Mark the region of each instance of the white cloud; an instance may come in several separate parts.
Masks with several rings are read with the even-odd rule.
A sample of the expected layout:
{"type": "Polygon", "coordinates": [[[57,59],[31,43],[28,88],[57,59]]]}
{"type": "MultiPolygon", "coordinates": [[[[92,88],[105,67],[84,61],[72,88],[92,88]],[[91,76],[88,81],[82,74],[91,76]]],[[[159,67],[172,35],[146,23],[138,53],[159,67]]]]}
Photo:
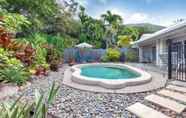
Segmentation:
{"type": "Polygon", "coordinates": [[[146,22],[150,20],[152,18],[148,17],[150,16],[144,13],[134,13],[130,15],[126,18],[126,22],[127,22],[131,23],[129,22],[133,23],[137,23],[146,22]]]}
{"type": "MultiPolygon", "coordinates": [[[[132,23],[138,23],[147,22],[153,19],[148,15],[144,13],[132,13],[126,10],[120,10],[116,8],[110,10],[113,14],[117,14],[121,16],[122,17],[125,24],[132,23]]],[[[99,13],[95,15],[94,18],[96,18],[100,19],[100,15],[106,13],[107,9],[106,9],[101,12],[96,12],[99,13]]]]}
{"type": "Polygon", "coordinates": [[[107,10],[110,10],[112,13],[120,15],[123,19],[124,24],[128,24],[143,23],[147,23],[158,24],[163,26],[167,26],[171,25],[173,20],[172,18],[168,18],[165,20],[166,19],[162,16],[153,16],[149,14],[142,12],[132,12],[125,9],[125,10],[123,9],[121,10],[117,8],[109,8],[111,7],[108,8],[100,11],[98,9],[95,14],[92,16],[95,18],[100,19],[100,15],[106,13],[107,10]]]}
{"type": "Polygon", "coordinates": [[[99,12],[100,11],[95,12],[98,13],[92,17],[99,19],[100,19],[101,14],[105,14],[107,11],[108,10],[112,11],[111,12],[111,13],[120,15],[122,18],[125,18],[126,15],[124,11],[122,9],[122,11],[116,8],[112,9],[106,9],[99,12]]]}

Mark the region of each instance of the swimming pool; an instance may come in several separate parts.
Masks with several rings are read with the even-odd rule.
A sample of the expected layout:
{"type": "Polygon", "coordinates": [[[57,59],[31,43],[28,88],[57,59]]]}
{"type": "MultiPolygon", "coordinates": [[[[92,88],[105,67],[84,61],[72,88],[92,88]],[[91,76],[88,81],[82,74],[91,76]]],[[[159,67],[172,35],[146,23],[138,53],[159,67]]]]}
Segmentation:
{"type": "Polygon", "coordinates": [[[118,89],[123,88],[128,86],[132,86],[142,84],[144,84],[151,81],[151,75],[143,70],[124,64],[110,63],[91,63],[87,64],[81,64],[75,65],[71,67],[72,73],[72,75],[71,80],[77,83],[82,84],[90,85],[94,86],[98,86],[111,89],[118,89]]]}
{"type": "Polygon", "coordinates": [[[92,77],[96,79],[109,79],[113,80],[122,79],[135,79],[135,78],[140,76],[140,74],[136,72],[130,70],[126,68],[110,67],[105,66],[101,66],[97,65],[98,66],[86,66],[81,68],[81,75],[89,77],[92,77]]]}

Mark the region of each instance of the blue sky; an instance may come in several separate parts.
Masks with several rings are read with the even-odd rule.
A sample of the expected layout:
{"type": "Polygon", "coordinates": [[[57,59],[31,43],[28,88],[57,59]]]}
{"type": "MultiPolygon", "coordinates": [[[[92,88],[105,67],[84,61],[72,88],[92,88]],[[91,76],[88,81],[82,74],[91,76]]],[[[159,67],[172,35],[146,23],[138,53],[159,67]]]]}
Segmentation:
{"type": "Polygon", "coordinates": [[[95,18],[100,18],[100,14],[102,14],[106,12],[107,10],[111,10],[113,13],[118,14],[122,16],[124,20],[124,24],[133,23],[150,23],[157,24],[161,25],[166,26],[172,25],[175,20],[179,18],[183,18],[186,19],[186,0],[75,0],[77,1],[86,8],[88,14],[95,18]]]}

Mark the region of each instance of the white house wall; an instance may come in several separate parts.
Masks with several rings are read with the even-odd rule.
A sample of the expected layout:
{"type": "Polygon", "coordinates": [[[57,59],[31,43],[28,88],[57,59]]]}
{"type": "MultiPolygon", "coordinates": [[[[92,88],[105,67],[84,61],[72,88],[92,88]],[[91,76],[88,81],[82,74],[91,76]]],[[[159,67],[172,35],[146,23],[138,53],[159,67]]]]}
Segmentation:
{"type": "Polygon", "coordinates": [[[152,47],[139,47],[139,61],[142,62],[152,62],[152,47]]]}
{"type": "Polygon", "coordinates": [[[166,40],[158,39],[160,40],[156,40],[156,65],[161,66],[165,65],[167,63],[165,62],[163,61],[165,60],[161,59],[160,55],[165,54],[163,55],[167,55],[167,44],[166,40]]]}

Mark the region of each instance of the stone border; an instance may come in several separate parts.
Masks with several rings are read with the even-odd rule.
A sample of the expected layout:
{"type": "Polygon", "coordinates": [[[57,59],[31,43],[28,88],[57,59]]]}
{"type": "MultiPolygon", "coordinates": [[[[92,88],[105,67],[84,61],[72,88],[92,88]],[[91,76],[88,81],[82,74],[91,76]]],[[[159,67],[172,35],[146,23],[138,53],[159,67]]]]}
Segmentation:
{"type": "MultiPolygon", "coordinates": [[[[71,67],[69,67],[69,68],[65,70],[63,81],[63,85],[64,84],[68,86],[73,88],[82,90],[87,91],[95,92],[108,93],[134,93],[150,91],[156,89],[158,89],[164,87],[167,81],[167,77],[160,73],[155,72],[148,70],[146,71],[151,74],[152,78],[150,82],[143,84],[132,86],[128,86],[124,88],[118,89],[110,89],[94,85],[86,85],[77,83],[73,81],[72,81],[71,77],[72,79],[72,74],[71,67]]],[[[142,70],[144,70],[143,68],[142,70]]]]}
{"type": "Polygon", "coordinates": [[[96,85],[109,89],[120,89],[129,86],[133,86],[146,83],[151,81],[151,75],[144,71],[140,69],[138,69],[134,67],[124,64],[108,63],[107,63],[90,63],[86,64],[79,64],[71,67],[73,68],[71,69],[73,73],[72,74],[72,81],[76,82],[80,84],[91,85],[96,85]],[[121,68],[121,69],[125,68],[129,69],[129,70],[134,72],[140,74],[140,76],[132,79],[124,79],[110,80],[99,78],[101,79],[97,79],[90,77],[82,76],[81,73],[81,68],[87,66],[99,66],[97,65],[107,67],[112,67],[121,68]]]}

